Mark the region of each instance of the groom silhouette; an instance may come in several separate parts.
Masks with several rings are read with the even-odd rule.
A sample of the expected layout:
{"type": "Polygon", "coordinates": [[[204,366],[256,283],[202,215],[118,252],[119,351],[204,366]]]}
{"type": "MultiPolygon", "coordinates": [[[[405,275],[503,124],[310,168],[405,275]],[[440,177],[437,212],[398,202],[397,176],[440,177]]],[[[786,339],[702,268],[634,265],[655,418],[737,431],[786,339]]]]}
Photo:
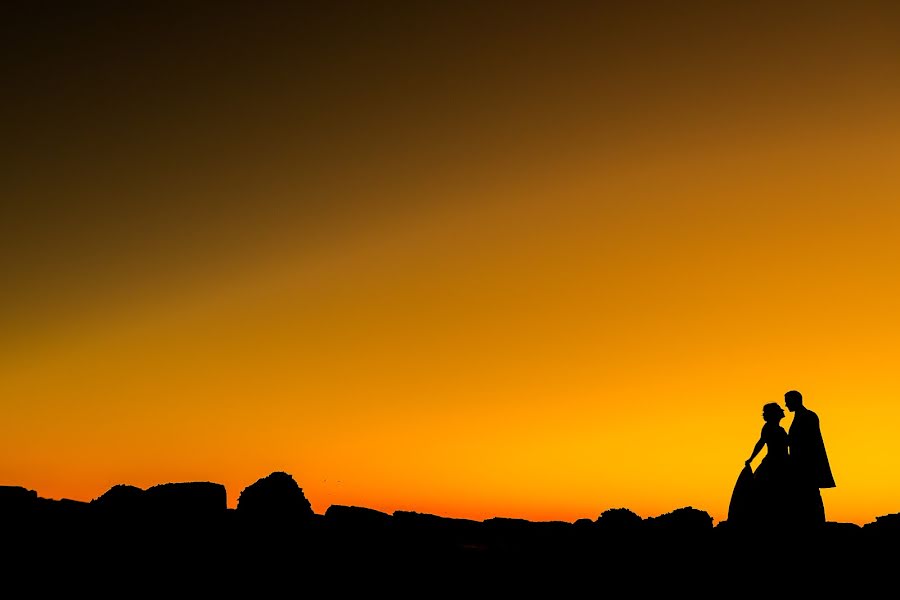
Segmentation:
{"type": "Polygon", "coordinates": [[[785,407],[794,414],[788,433],[789,462],[793,481],[792,508],[796,525],[803,527],[823,525],[826,519],[820,488],[831,488],[836,487],[824,443],[818,415],[803,404],[803,397],[799,391],[793,390],[784,393],[785,407]]]}

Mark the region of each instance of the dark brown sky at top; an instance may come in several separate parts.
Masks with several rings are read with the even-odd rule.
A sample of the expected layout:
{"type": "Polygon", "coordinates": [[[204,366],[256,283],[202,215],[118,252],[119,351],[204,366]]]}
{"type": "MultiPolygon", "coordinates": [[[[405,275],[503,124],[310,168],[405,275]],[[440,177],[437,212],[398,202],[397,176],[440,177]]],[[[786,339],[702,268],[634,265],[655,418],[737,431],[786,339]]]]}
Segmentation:
{"type": "Polygon", "coordinates": [[[631,138],[686,134],[700,125],[743,131],[870,98],[873,103],[894,92],[900,49],[898,11],[894,3],[711,3],[259,2],[11,2],[0,8],[3,86],[0,269],[3,279],[0,325],[7,327],[92,302],[94,295],[136,286],[160,272],[191,274],[237,257],[274,236],[304,240],[333,234],[351,220],[386,219],[403,211],[428,210],[429,197],[414,193],[424,182],[473,180],[586,151],[612,153],[631,138]]]}

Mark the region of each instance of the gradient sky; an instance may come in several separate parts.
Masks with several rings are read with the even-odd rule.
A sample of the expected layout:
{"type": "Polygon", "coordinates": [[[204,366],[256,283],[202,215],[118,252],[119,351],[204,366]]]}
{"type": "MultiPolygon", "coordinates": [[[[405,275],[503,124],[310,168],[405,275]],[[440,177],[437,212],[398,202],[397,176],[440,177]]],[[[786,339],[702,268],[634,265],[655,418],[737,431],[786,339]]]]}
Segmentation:
{"type": "Polygon", "coordinates": [[[213,481],[226,485],[230,507],[245,487],[276,470],[292,474],[318,514],[334,503],[483,520],[494,516],[571,521],[625,506],[645,518],[690,505],[724,521],[733,485],[761,430],[761,406],[796,388],[819,417],[838,487],[822,491],[828,520],[862,524],[900,510],[900,110],[900,8],[893,2],[614,3],[254,2],[11,2],[0,13],[4,110],[0,119],[0,485],[22,485],[47,498],[94,499],[119,482],[144,487],[176,481],[213,481]]]}

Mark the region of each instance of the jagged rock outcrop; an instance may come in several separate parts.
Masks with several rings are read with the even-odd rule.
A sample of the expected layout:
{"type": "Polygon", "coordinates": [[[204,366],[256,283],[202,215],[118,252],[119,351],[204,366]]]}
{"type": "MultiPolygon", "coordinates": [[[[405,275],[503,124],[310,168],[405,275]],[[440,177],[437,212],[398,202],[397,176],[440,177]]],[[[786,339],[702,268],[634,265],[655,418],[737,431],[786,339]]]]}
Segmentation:
{"type": "Polygon", "coordinates": [[[638,515],[632,511],[626,508],[614,508],[605,510],[596,520],[596,524],[600,531],[612,534],[621,534],[633,532],[643,525],[643,519],[638,515]]]}
{"type": "Polygon", "coordinates": [[[91,501],[92,506],[106,514],[120,516],[129,514],[134,515],[142,513],[145,508],[144,502],[145,498],[145,494],[143,489],[135,486],[124,484],[117,484],[100,496],[91,501]]]}
{"type": "Polygon", "coordinates": [[[668,591],[675,581],[693,590],[699,584],[715,587],[707,574],[714,573],[724,581],[743,581],[747,565],[774,547],[785,547],[829,576],[857,582],[864,576],[883,583],[893,575],[900,532],[900,513],[886,515],[864,526],[829,522],[820,531],[751,531],[714,524],[710,514],[689,506],[655,517],[642,518],[627,508],[607,509],[595,520],[533,522],[523,519],[498,517],[477,521],[402,510],[389,514],[366,507],[333,505],[317,516],[299,486],[288,473],[275,472],[243,490],[235,510],[227,509],[225,487],[211,482],[168,483],[145,489],[118,484],[90,503],[40,498],[37,492],[18,486],[0,486],[0,520],[6,544],[22,569],[38,565],[46,573],[66,566],[81,574],[102,565],[106,573],[126,574],[130,581],[166,578],[169,585],[179,585],[184,573],[191,573],[197,582],[244,580],[254,586],[272,573],[301,569],[309,576],[326,577],[331,584],[344,585],[346,573],[389,573],[392,583],[398,574],[419,578],[428,585],[456,581],[468,589],[486,580],[497,583],[505,594],[511,581],[523,583],[528,592],[536,575],[556,584],[568,577],[605,582],[627,582],[642,594],[655,584],[668,591]]]}
{"type": "Polygon", "coordinates": [[[283,472],[274,472],[269,475],[256,481],[241,492],[238,501],[236,511],[240,519],[257,522],[292,524],[305,524],[313,521],[315,514],[302,489],[290,474],[283,472]]]}
{"type": "Polygon", "coordinates": [[[412,511],[395,511],[392,516],[393,528],[397,533],[397,537],[405,544],[413,547],[433,549],[439,548],[448,551],[456,551],[462,548],[481,548],[487,545],[488,532],[483,522],[466,519],[445,517],[431,514],[412,511]]]}
{"type": "Polygon", "coordinates": [[[894,513],[876,517],[876,520],[863,526],[868,530],[873,531],[890,531],[896,533],[900,533],[900,513],[894,513]]]}
{"type": "Polygon", "coordinates": [[[337,505],[330,505],[326,511],[324,516],[330,528],[337,530],[361,530],[371,531],[386,530],[392,521],[392,515],[373,509],[364,507],[337,505]]]}
{"type": "Polygon", "coordinates": [[[686,535],[707,533],[713,530],[714,520],[707,512],[688,506],[654,517],[650,517],[645,520],[647,525],[657,531],[663,531],[673,534],[682,534],[686,535]]]}
{"type": "Polygon", "coordinates": [[[211,482],[185,482],[181,483],[166,483],[153,486],[143,492],[143,505],[150,514],[178,520],[195,519],[216,519],[222,517],[227,510],[227,493],[224,485],[211,482]]]}
{"type": "Polygon", "coordinates": [[[37,504],[38,498],[38,492],[21,486],[0,486],[0,510],[5,511],[18,511],[28,509],[33,507],[37,504]]]}
{"type": "Polygon", "coordinates": [[[30,490],[22,486],[4,486],[0,486],[0,502],[2,502],[4,506],[9,502],[29,502],[38,498],[38,493],[34,490],[30,490]]]}
{"type": "Polygon", "coordinates": [[[383,554],[388,547],[395,548],[397,541],[397,530],[393,527],[396,521],[391,515],[371,508],[339,505],[331,505],[325,512],[323,520],[327,536],[327,545],[338,555],[367,553],[379,557],[378,548],[383,554]]]}

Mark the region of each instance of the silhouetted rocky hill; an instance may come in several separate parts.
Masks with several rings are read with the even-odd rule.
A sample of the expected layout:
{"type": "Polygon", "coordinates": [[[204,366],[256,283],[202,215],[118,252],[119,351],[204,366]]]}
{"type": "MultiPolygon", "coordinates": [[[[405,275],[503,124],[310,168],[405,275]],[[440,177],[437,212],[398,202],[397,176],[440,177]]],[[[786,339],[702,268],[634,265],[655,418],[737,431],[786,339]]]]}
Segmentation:
{"type": "Polygon", "coordinates": [[[689,506],[656,517],[642,518],[626,508],[606,510],[594,520],[539,522],[499,517],[478,521],[405,511],[389,514],[364,507],[332,505],[322,514],[316,514],[291,474],[275,471],[242,491],[235,509],[227,508],[225,486],[209,482],[166,483],[145,489],[118,484],[91,502],[44,499],[36,491],[14,486],[0,487],[0,521],[8,586],[19,577],[35,590],[87,588],[96,593],[113,592],[120,586],[166,589],[170,586],[193,593],[260,592],[293,582],[323,586],[333,594],[386,587],[392,590],[440,589],[478,595],[492,590],[507,593],[549,585],[558,590],[587,585],[627,585],[637,593],[664,590],[731,591],[739,584],[747,591],[764,588],[776,574],[782,586],[802,584],[832,590],[841,585],[853,585],[857,592],[869,584],[893,585],[900,552],[900,514],[886,515],[864,526],[830,522],[820,529],[798,531],[739,529],[722,522],[715,526],[709,513],[689,506]],[[817,577],[791,579],[795,569],[814,569],[817,577]]]}

